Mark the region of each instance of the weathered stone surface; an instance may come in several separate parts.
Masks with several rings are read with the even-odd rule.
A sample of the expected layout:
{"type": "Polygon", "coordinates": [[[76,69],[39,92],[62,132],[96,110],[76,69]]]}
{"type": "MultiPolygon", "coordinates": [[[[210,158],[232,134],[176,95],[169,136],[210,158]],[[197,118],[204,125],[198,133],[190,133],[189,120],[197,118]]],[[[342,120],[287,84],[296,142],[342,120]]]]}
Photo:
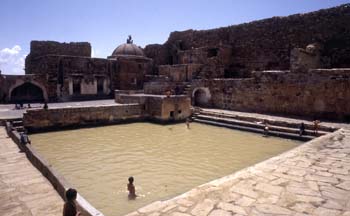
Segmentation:
{"type": "Polygon", "coordinates": [[[207,216],[210,211],[214,208],[214,203],[213,201],[209,199],[205,199],[204,201],[196,205],[192,211],[191,210],[191,214],[198,216],[207,216]]]}
{"type": "Polygon", "coordinates": [[[28,160],[24,153],[19,152],[17,145],[7,136],[4,126],[0,126],[0,196],[0,215],[5,216],[20,216],[45,215],[58,216],[62,215],[63,200],[61,198],[52,186],[28,160]]]}
{"type": "Polygon", "coordinates": [[[348,169],[330,169],[329,172],[332,173],[344,175],[348,175],[349,173],[348,169]]]}
{"type": "Polygon", "coordinates": [[[347,211],[343,213],[342,216],[350,216],[350,211],[347,211]]]}
{"type": "Polygon", "coordinates": [[[341,214],[341,211],[336,210],[332,209],[322,208],[324,207],[320,207],[316,209],[313,213],[314,215],[323,216],[337,216],[341,214]]]}
{"type": "Polygon", "coordinates": [[[298,194],[308,196],[316,196],[320,197],[321,196],[320,192],[313,190],[310,189],[306,187],[296,187],[288,186],[286,189],[290,192],[296,194],[298,194]]]}
{"type": "Polygon", "coordinates": [[[333,184],[337,184],[339,182],[337,178],[331,177],[327,177],[315,175],[308,175],[304,178],[307,180],[315,181],[319,181],[333,184]]]}
{"type": "Polygon", "coordinates": [[[290,207],[291,209],[296,211],[300,213],[306,213],[311,215],[315,208],[315,206],[309,203],[296,203],[294,206],[290,207]]]}
{"type": "Polygon", "coordinates": [[[343,189],[350,191],[350,181],[345,181],[341,183],[336,186],[340,188],[343,189]]]}
{"type": "Polygon", "coordinates": [[[279,198],[279,196],[274,195],[270,195],[266,197],[259,197],[261,198],[257,199],[257,203],[264,204],[276,204],[278,202],[279,198]]]}
{"type": "Polygon", "coordinates": [[[183,213],[175,212],[170,215],[172,216],[192,216],[189,214],[183,213]]]}
{"type": "Polygon", "coordinates": [[[251,206],[255,201],[255,199],[252,199],[248,197],[244,196],[243,197],[236,201],[236,204],[239,206],[248,207],[246,206],[251,206]]]}
{"type": "Polygon", "coordinates": [[[144,207],[140,208],[138,211],[143,214],[147,213],[151,213],[161,209],[161,208],[166,206],[166,204],[160,201],[157,201],[153,203],[144,207]]]}
{"type": "MultiPolygon", "coordinates": [[[[180,61],[174,57],[170,58],[176,54],[172,50],[180,44],[182,49],[189,50],[201,47],[218,47],[219,43],[232,45],[236,58],[229,63],[236,65],[230,70],[242,73],[260,68],[263,70],[280,69],[288,68],[290,63],[290,48],[288,45],[292,44],[297,47],[306,47],[310,42],[310,35],[317,35],[325,40],[325,44],[342,31],[340,27],[348,24],[346,15],[349,9],[345,6],[342,6],[309,14],[295,15],[287,17],[278,17],[245,24],[203,31],[189,30],[178,32],[172,32],[167,42],[163,45],[150,45],[145,47],[145,54],[150,57],[154,58],[155,62],[160,65],[169,64],[170,60],[175,64],[180,61]],[[329,26],[336,26],[331,33],[329,31],[329,26]],[[263,35],[266,37],[260,38],[256,35],[263,35]],[[321,23],[318,25],[313,25],[315,23],[321,23]],[[256,62],[257,58],[261,61],[256,62]],[[287,34],[285,29],[288,29],[287,34]]],[[[338,64],[349,67],[346,61],[349,57],[347,45],[337,50],[329,49],[332,67],[339,67],[338,64]]],[[[348,34],[342,33],[342,37],[345,42],[348,34]]]]}
{"type": "Polygon", "coordinates": [[[257,204],[256,207],[259,212],[269,214],[287,215],[289,215],[293,212],[288,209],[275,205],[265,204],[257,204]]]}
{"type": "Polygon", "coordinates": [[[335,201],[331,200],[327,200],[325,204],[321,206],[328,209],[333,209],[342,210],[344,207],[339,203],[335,201]]]}
{"type": "Polygon", "coordinates": [[[257,190],[263,191],[264,192],[273,194],[279,196],[280,194],[283,190],[283,188],[279,186],[272,186],[271,184],[261,183],[259,184],[254,188],[257,190]]]}
{"type": "Polygon", "coordinates": [[[169,205],[165,208],[160,211],[163,213],[167,212],[177,207],[177,205],[175,204],[171,204],[173,205],[169,205]]]}
{"type": "Polygon", "coordinates": [[[219,203],[217,207],[220,209],[222,209],[226,211],[231,211],[231,212],[243,215],[247,215],[247,212],[244,210],[245,209],[237,205],[233,205],[228,203],[224,203],[222,202],[220,203],[219,203]]]}
{"type": "Polygon", "coordinates": [[[193,205],[194,203],[191,201],[187,199],[179,199],[178,201],[177,199],[177,204],[182,205],[186,207],[189,207],[193,205]]]}
{"type": "Polygon", "coordinates": [[[208,215],[211,216],[232,216],[232,213],[230,212],[218,209],[219,210],[214,210],[208,215]]]}
{"type": "Polygon", "coordinates": [[[347,200],[350,195],[348,192],[348,191],[331,186],[321,186],[321,192],[323,196],[334,199],[343,200],[347,200]]]}

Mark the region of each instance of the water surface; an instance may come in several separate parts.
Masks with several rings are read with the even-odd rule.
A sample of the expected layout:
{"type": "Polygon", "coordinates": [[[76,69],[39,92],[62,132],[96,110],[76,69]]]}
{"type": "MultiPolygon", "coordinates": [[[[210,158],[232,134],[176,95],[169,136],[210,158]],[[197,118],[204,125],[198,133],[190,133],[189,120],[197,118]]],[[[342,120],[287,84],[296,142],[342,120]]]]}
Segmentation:
{"type": "Polygon", "coordinates": [[[94,206],[108,216],[124,215],[154,201],[168,199],[185,192],[194,187],[234,172],[292,148],[299,144],[295,141],[270,137],[266,138],[258,134],[238,131],[196,123],[192,123],[190,129],[186,128],[185,124],[170,125],[166,126],[148,123],[133,123],[121,125],[45,133],[31,135],[32,144],[53,166],[62,175],[94,206]],[[134,176],[135,180],[136,192],[139,197],[133,201],[127,200],[127,180],[129,176],[134,176]]]}

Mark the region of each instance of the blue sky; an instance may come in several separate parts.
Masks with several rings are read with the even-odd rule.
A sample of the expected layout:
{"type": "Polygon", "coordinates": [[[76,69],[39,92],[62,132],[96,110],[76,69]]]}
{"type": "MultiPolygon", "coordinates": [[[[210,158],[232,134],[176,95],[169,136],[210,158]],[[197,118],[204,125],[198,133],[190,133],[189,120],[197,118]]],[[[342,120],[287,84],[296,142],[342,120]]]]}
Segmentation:
{"type": "Polygon", "coordinates": [[[160,0],[41,0],[0,0],[0,70],[5,74],[23,74],[24,58],[29,52],[30,40],[53,40],[62,42],[81,41],[87,41],[91,43],[95,57],[107,57],[120,44],[125,42],[127,35],[132,34],[135,43],[143,47],[148,44],[165,42],[172,31],[179,31],[189,29],[207,29],[221,27],[276,16],[284,16],[297,13],[303,13],[329,7],[337,6],[341,4],[350,3],[350,0],[216,0],[178,0],[174,1],[160,0]]]}

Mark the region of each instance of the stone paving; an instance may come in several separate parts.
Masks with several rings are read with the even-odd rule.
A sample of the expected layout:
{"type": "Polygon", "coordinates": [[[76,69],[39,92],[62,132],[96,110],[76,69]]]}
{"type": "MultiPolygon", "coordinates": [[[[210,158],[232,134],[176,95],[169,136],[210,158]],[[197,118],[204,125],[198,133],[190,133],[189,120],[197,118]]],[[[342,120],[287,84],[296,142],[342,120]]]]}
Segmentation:
{"type": "Polygon", "coordinates": [[[0,216],[61,216],[62,214],[63,201],[51,184],[30,162],[24,153],[19,152],[18,146],[8,137],[4,127],[0,125],[0,216]]]}
{"type": "MultiPolygon", "coordinates": [[[[112,99],[108,99],[104,100],[100,100],[82,101],[64,102],[50,103],[48,104],[49,108],[56,108],[73,107],[88,106],[105,105],[116,104],[114,100],[112,99]]],[[[23,113],[25,113],[27,109],[27,104],[24,104],[24,109],[17,110],[13,108],[16,106],[13,104],[0,104],[0,119],[21,118],[23,117],[23,113]]],[[[34,103],[32,104],[31,105],[32,109],[40,108],[44,105],[39,103],[34,103]]]]}
{"type": "Polygon", "coordinates": [[[177,216],[240,216],[250,215],[254,216],[283,215],[304,216],[308,215],[323,216],[350,216],[350,129],[341,129],[336,132],[320,137],[287,152],[233,174],[195,188],[188,192],[173,199],[165,201],[158,201],[129,214],[127,216],[160,216],[164,215],[177,216]]]}

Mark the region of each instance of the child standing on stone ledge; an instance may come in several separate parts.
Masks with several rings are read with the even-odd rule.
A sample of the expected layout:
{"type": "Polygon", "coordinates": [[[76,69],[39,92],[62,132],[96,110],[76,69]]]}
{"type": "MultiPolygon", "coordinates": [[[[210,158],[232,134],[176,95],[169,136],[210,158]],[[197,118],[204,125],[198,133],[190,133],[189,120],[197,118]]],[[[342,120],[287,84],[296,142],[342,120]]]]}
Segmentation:
{"type": "Polygon", "coordinates": [[[63,216],[79,216],[82,214],[78,211],[77,211],[75,202],[77,195],[77,191],[75,189],[69,188],[66,192],[66,201],[64,205],[63,212],[63,216]]]}

